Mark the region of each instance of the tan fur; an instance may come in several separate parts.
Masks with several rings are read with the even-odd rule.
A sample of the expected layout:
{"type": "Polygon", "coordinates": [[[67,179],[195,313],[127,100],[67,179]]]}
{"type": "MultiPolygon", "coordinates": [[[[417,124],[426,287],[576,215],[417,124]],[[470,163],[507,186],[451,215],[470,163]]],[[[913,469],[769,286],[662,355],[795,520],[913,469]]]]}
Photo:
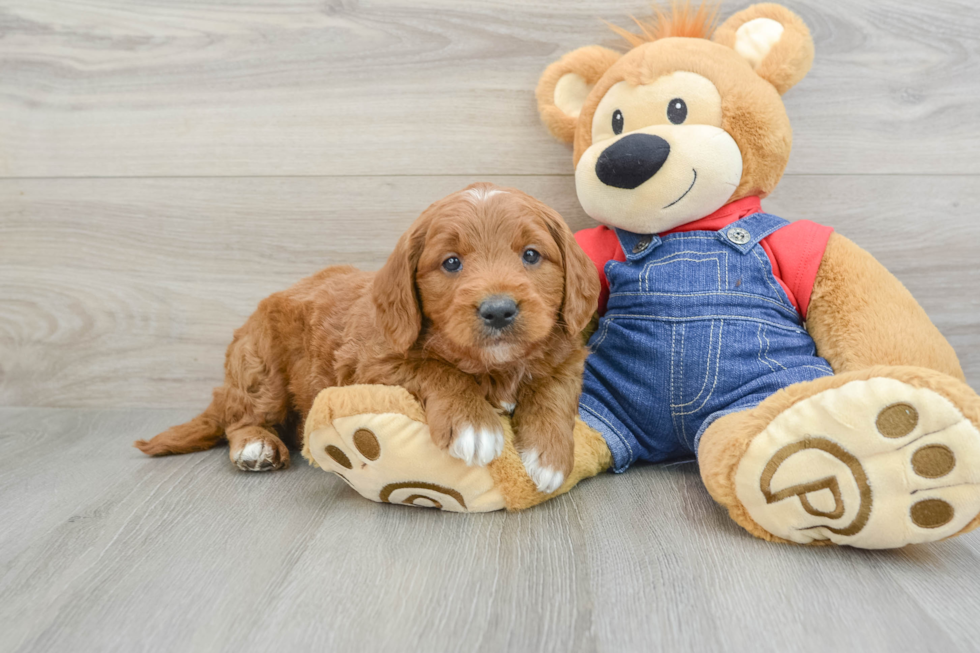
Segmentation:
{"type": "Polygon", "coordinates": [[[584,47],[568,53],[547,68],[541,77],[537,86],[536,94],[540,116],[545,125],[553,137],[560,142],[572,142],[575,136],[578,117],[565,114],[562,110],[555,106],[555,89],[560,79],[568,73],[579,74],[589,86],[596,84],[610,66],[621,57],[620,53],[596,45],[584,47]]]}
{"type": "Polygon", "coordinates": [[[603,96],[615,84],[624,80],[633,85],[645,84],[677,70],[689,70],[707,78],[715,84],[722,98],[722,128],[732,136],[743,155],[743,171],[740,183],[730,201],[753,195],[764,197],[778,184],[789,158],[792,142],[792,131],[788,117],[776,90],[752,71],[733,50],[719,47],[702,39],[679,39],[669,38],[650,43],[626,54],[611,67],[593,90],[582,109],[576,134],[573,160],[575,164],[592,143],[591,121],[596,109],[603,96]]]}
{"type": "Polygon", "coordinates": [[[629,17],[639,27],[641,34],[636,34],[609,23],[610,28],[624,39],[630,47],[637,47],[645,43],[668,37],[681,37],[710,39],[716,27],[718,5],[707,2],[703,2],[695,7],[690,0],[683,2],[672,0],[670,12],[666,11],[656,4],[653,5],[654,16],[646,19],[639,19],[633,16],[629,17]]]}
{"type": "Polygon", "coordinates": [[[817,345],[818,355],[825,357],[837,373],[864,369],[872,365],[910,365],[936,370],[961,380],[965,378],[955,352],[908,290],[882,265],[868,253],[841,235],[834,233],[829,242],[816,278],[807,318],[807,329],[817,345]]]}
{"type": "Polygon", "coordinates": [[[758,5],[733,16],[717,30],[714,42],[701,38],[667,37],[644,43],[620,57],[611,51],[595,46],[584,47],[567,54],[544,71],[538,86],[538,103],[542,119],[557,139],[567,142],[571,132],[574,140],[573,166],[592,143],[592,120],[599,103],[612,86],[622,81],[635,85],[645,84],[678,70],[694,72],[707,78],[717,87],[722,99],[723,121],[721,127],[732,136],[743,155],[742,179],[729,201],[751,196],[765,197],[776,187],[787,164],[792,146],[792,128],[779,95],[804,76],[812,63],[813,49],[808,30],[798,17],[776,5],[758,5]],[[754,17],[772,17],[787,21],[784,34],[793,42],[780,42],[755,72],[729,45],[738,26],[754,17]],[[553,104],[554,88],[561,76],[572,72],[580,75],[594,85],[577,119],[564,114],[553,104]],[[770,75],[772,79],[759,75],[759,71],[770,75]]]}
{"type": "Polygon", "coordinates": [[[767,3],[754,5],[735,14],[718,28],[713,37],[715,42],[730,48],[734,48],[736,31],[747,22],[760,18],[770,18],[781,24],[784,30],[779,42],[755,70],[756,74],[771,83],[781,95],[800,82],[810,69],[814,58],[814,45],[808,28],[798,16],[780,5],[767,3]]]}
{"type": "Polygon", "coordinates": [[[543,494],[538,491],[526,472],[516,450],[506,446],[503,454],[488,466],[496,487],[504,497],[507,509],[512,511],[526,509],[567,492],[584,479],[595,476],[609,469],[612,464],[611,452],[600,434],[580,420],[576,418],[574,432],[574,463],[573,468],[560,488],[552,494],[543,494]]]}
{"type": "MultiPolygon", "coordinates": [[[[735,492],[734,476],[738,464],[753,439],[760,433],[781,413],[798,402],[830,389],[840,387],[852,381],[885,377],[934,391],[948,399],[974,424],[980,425],[980,400],[974,391],[959,380],[937,371],[920,367],[902,366],[873,366],[860,370],[844,372],[810,382],[795,384],[774,394],[753,409],[728,415],[719,419],[706,430],[700,442],[698,458],[702,478],[711,496],[719,503],[727,508],[732,519],[756,537],[772,541],[789,542],[771,534],[756,523],[738,499],[735,492]]],[[[980,526],[980,514],[959,533],[965,533],[980,526]]],[[[818,546],[830,542],[813,542],[818,546]]]]}
{"type": "MultiPolygon", "coordinates": [[[[659,10],[651,22],[636,21],[642,33],[637,35],[615,28],[634,47],[619,58],[593,46],[571,52],[544,71],[537,94],[542,117],[558,140],[574,140],[573,165],[593,146],[593,121],[598,106],[616,84],[624,82],[633,87],[648,85],[675,72],[694,73],[712,82],[721,98],[721,128],[735,141],[742,156],[741,180],[728,202],[751,196],[765,197],[777,186],[789,159],[793,133],[780,96],[803,79],[811,67],[815,49],[808,29],[799,17],[777,4],[759,4],[738,12],[720,25],[708,41],[713,16],[708,5],[674,4],[673,16],[659,10]],[[564,115],[555,104],[553,91],[560,78],[568,73],[587,74],[591,88],[575,117],[564,115]]],[[[963,373],[953,350],[902,284],[867,253],[836,233],[830,239],[813,289],[806,325],[820,355],[828,360],[838,375],[784,389],[751,410],[722,417],[707,430],[701,441],[700,460],[703,478],[711,494],[750,532],[765,539],[776,539],[752,520],[734,495],[732,474],[752,439],[783,411],[802,399],[853,380],[882,376],[933,389],[953,401],[975,425],[980,426],[980,398],[963,383],[963,373]]],[[[966,530],[977,526],[978,517],[966,530]]]]}
{"type": "Polygon", "coordinates": [[[150,456],[202,450],[220,442],[219,427],[231,444],[232,460],[249,441],[266,441],[275,451],[274,469],[289,464],[287,448],[273,430],[295,443],[296,431],[320,390],[333,386],[378,383],[403,386],[423,401],[434,442],[447,448],[463,427],[497,428],[497,407],[521,399],[514,420],[534,426],[534,431],[518,432],[519,446],[539,450],[545,463],[569,474],[573,465],[573,427],[585,351],[579,335],[590,319],[599,292],[595,270],[558,214],[520,191],[475,184],[480,201],[463,191],[431,205],[402,237],[385,266],[376,275],[346,266],[330,267],[265,300],[234,337],[226,355],[226,379],[201,417],[135,445],[150,456]],[[477,308],[485,297],[508,293],[521,309],[512,327],[497,335],[486,335],[477,308]],[[448,274],[441,265],[451,254],[464,260],[459,274],[448,274]],[[526,266],[521,256],[529,245],[541,253],[541,262],[526,266]]]}
{"type": "MultiPolygon", "coordinates": [[[[487,466],[495,488],[502,494],[507,510],[519,510],[531,507],[568,491],[582,480],[606,471],[612,464],[611,454],[601,435],[580,420],[575,420],[574,430],[575,452],[573,469],[559,489],[549,495],[538,491],[526,472],[515,444],[515,439],[509,418],[500,417],[505,434],[505,445],[502,455],[487,466]]],[[[320,467],[311,453],[309,438],[312,430],[325,427],[335,419],[368,414],[402,414],[415,421],[426,423],[426,415],[420,404],[403,388],[396,386],[359,385],[340,388],[327,388],[320,394],[306,420],[302,454],[314,467],[320,467]]]]}
{"type": "MultiPolygon", "coordinates": [[[[331,423],[336,418],[369,413],[383,414],[388,413],[402,414],[415,421],[426,422],[425,413],[421,406],[409,393],[399,386],[365,385],[345,386],[343,393],[330,388],[323,390],[325,399],[314,403],[305,421],[306,427],[303,431],[308,431],[310,424],[322,425],[331,423]]],[[[304,436],[302,446],[302,454],[313,467],[320,467],[310,454],[308,441],[304,436]]]]}

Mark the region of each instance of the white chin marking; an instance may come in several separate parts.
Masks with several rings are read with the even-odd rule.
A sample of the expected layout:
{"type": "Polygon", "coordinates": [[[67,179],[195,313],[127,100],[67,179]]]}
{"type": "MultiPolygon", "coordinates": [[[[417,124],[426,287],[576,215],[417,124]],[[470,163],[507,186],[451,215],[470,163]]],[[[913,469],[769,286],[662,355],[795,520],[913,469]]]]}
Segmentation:
{"type": "Polygon", "coordinates": [[[239,469],[247,471],[265,471],[272,468],[275,451],[270,443],[263,441],[251,441],[245,445],[235,458],[235,464],[239,469]]]}
{"type": "Polygon", "coordinates": [[[563,473],[548,466],[542,465],[540,461],[540,456],[538,452],[534,450],[529,450],[521,453],[521,458],[526,470],[539,491],[546,494],[552,493],[559,489],[564,481],[564,477],[563,473]]]}
{"type": "Polygon", "coordinates": [[[483,349],[483,357],[488,363],[495,364],[499,364],[509,362],[513,360],[515,356],[515,346],[507,344],[490,345],[483,349]]]}
{"type": "Polygon", "coordinates": [[[463,191],[469,200],[475,203],[484,201],[495,195],[502,194],[508,194],[504,191],[487,187],[479,187],[463,191]]]}
{"type": "Polygon", "coordinates": [[[504,444],[503,432],[499,429],[475,429],[471,426],[466,426],[459,432],[450,448],[450,454],[454,457],[460,459],[468,465],[484,466],[498,457],[502,452],[504,444]]]}

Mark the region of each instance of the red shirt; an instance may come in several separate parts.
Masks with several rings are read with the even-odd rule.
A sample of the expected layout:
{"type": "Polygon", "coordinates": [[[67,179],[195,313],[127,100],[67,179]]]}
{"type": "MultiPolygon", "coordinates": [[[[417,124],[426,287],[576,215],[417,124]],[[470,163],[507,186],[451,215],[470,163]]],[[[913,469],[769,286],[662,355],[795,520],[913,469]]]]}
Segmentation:
{"type": "MultiPolygon", "coordinates": [[[[805,319],[814,283],[828,241],[833,229],[807,220],[801,220],[783,227],[760,241],[771,263],[775,277],[800,315],[805,319]]],[[[614,230],[604,225],[576,232],[576,240],[597,267],[602,286],[598,307],[600,314],[604,314],[609,294],[609,285],[604,270],[605,264],[611,260],[625,262],[626,258],[614,230]]],[[[659,235],[693,231],[719,231],[728,225],[745,217],[762,211],[759,197],[752,196],[729,203],[708,216],[682,225],[659,235]]]]}

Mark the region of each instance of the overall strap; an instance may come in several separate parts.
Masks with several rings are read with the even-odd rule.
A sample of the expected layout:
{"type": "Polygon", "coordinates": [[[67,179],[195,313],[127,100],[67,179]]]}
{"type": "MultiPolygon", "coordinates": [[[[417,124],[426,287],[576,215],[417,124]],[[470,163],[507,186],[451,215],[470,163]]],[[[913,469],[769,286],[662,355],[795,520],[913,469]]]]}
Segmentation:
{"type": "Polygon", "coordinates": [[[617,228],[615,228],[615,232],[627,260],[631,262],[637,261],[648,255],[660,245],[662,241],[660,237],[654,234],[638,234],[617,228]]]}
{"type": "Polygon", "coordinates": [[[790,223],[786,220],[767,213],[755,213],[733,223],[718,231],[717,236],[722,242],[743,254],[747,253],[763,239],[790,223]]]}

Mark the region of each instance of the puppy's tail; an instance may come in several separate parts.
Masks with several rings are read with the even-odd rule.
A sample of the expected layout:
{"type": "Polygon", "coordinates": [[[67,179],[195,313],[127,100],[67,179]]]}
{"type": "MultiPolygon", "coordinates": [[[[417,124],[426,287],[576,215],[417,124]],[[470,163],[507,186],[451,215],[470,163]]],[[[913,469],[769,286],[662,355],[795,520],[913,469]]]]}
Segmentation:
{"type": "Polygon", "coordinates": [[[145,454],[152,456],[160,456],[176,454],[182,454],[206,450],[215,447],[223,438],[226,429],[218,417],[222,412],[218,405],[220,397],[216,396],[207,409],[202,413],[188,422],[172,427],[149,440],[136,440],[133,445],[145,454]]]}

